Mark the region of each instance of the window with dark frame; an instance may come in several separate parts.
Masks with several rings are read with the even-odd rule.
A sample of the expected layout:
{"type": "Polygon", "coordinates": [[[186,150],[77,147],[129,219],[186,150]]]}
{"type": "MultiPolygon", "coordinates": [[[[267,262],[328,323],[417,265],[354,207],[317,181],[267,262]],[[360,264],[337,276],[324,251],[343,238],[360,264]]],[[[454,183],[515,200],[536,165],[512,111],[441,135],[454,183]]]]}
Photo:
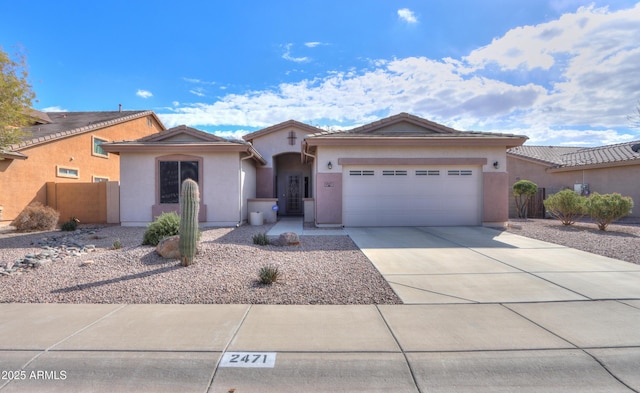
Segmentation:
{"type": "Polygon", "coordinates": [[[191,179],[199,183],[199,161],[159,161],[160,193],[160,204],[172,204],[179,203],[180,189],[182,182],[187,179],[191,179]]]}

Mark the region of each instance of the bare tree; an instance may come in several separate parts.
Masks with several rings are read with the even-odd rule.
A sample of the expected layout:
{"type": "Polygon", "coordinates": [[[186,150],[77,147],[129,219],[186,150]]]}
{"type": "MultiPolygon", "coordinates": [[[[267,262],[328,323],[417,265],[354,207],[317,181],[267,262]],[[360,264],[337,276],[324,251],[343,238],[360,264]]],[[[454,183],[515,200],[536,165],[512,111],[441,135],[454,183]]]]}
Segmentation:
{"type": "Polygon", "coordinates": [[[640,128],[640,99],[637,103],[633,113],[627,116],[627,118],[629,121],[631,126],[635,128],[640,128]]]}

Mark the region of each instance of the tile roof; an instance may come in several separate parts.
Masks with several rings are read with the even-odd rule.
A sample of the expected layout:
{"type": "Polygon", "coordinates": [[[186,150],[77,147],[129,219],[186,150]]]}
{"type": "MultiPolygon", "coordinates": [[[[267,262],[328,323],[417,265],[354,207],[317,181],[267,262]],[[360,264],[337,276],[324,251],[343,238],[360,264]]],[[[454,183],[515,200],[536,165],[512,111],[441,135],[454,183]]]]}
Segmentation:
{"type": "Polygon", "coordinates": [[[526,138],[526,136],[519,135],[473,131],[461,131],[403,112],[350,130],[330,131],[319,132],[309,136],[313,138],[324,137],[336,138],[361,137],[433,137],[488,138],[493,138],[497,137],[504,138],[526,138]],[[389,126],[405,122],[417,127],[395,128],[390,128],[389,126]]]}
{"type": "Polygon", "coordinates": [[[520,146],[508,150],[507,153],[511,155],[540,161],[546,163],[555,168],[573,167],[591,165],[626,162],[636,162],[640,165],[640,141],[632,141],[630,142],[589,148],[575,147],[541,146],[520,146]]]}
{"type": "MultiPolygon", "coordinates": [[[[20,144],[10,146],[11,150],[16,151],[34,145],[65,137],[71,135],[99,129],[145,116],[152,115],[155,117],[154,111],[114,111],[92,112],[41,112],[40,119],[50,120],[52,122],[39,124],[29,127],[22,128],[27,134],[20,144]]],[[[159,125],[163,123],[158,120],[159,125]]]]}

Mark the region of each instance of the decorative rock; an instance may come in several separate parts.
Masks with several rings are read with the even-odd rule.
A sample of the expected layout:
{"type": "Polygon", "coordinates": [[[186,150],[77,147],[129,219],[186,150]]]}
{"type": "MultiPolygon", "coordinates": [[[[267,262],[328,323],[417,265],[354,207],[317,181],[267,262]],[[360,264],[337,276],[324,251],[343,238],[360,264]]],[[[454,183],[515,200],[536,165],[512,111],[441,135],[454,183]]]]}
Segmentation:
{"type": "Polygon", "coordinates": [[[81,267],[85,267],[90,265],[94,265],[92,264],[96,263],[92,260],[87,260],[83,262],[80,265],[81,267]]]}
{"type": "Polygon", "coordinates": [[[277,241],[277,244],[281,246],[296,246],[300,244],[300,240],[298,235],[294,232],[285,232],[287,233],[282,233],[279,237],[277,241]]]}
{"type": "Polygon", "coordinates": [[[4,266],[0,265],[0,275],[4,276],[19,275],[32,269],[37,268],[43,265],[63,260],[69,257],[86,255],[89,252],[97,251],[95,245],[91,244],[87,245],[83,245],[82,238],[88,234],[96,234],[96,228],[82,228],[75,231],[70,235],[65,234],[43,238],[31,244],[35,244],[42,250],[38,253],[32,253],[26,254],[23,258],[8,263],[4,266]]]}
{"type": "Polygon", "coordinates": [[[171,259],[176,259],[180,258],[179,243],[179,235],[175,235],[161,240],[158,244],[156,248],[156,252],[163,257],[171,259]]]}

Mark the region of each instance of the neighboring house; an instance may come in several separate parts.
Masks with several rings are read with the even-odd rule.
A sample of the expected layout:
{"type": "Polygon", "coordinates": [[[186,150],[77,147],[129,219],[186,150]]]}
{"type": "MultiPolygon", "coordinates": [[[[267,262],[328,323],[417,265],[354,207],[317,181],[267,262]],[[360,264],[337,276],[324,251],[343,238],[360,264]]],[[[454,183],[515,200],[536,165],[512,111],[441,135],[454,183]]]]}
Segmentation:
{"type": "Polygon", "coordinates": [[[247,199],[255,197],[255,180],[256,166],[265,164],[259,153],[248,143],[241,141],[231,141],[183,125],[134,141],[114,142],[103,145],[105,151],[119,154],[121,166],[120,185],[120,220],[122,226],[142,226],[152,221],[163,212],[179,212],[179,199],[181,183],[189,177],[199,183],[200,197],[199,221],[208,226],[232,226],[243,222],[247,216],[247,199]]]}
{"type": "Polygon", "coordinates": [[[164,126],[152,111],[75,112],[44,112],[32,111],[33,125],[24,129],[27,134],[22,142],[0,151],[0,205],[3,206],[2,221],[12,221],[29,204],[36,201],[47,205],[46,182],[67,183],[118,181],[120,172],[118,156],[102,151],[100,144],[114,140],[135,139],[164,130],[164,126]]]}
{"type": "Polygon", "coordinates": [[[192,169],[200,184],[203,225],[221,225],[240,224],[247,219],[248,212],[262,211],[269,222],[275,220],[275,207],[280,215],[297,215],[320,226],[481,225],[504,225],[508,219],[508,175],[506,171],[506,150],[523,144],[527,138],[519,135],[458,131],[406,113],[402,113],[349,131],[329,132],[292,120],[275,125],[244,136],[246,142],[228,141],[200,131],[181,126],[134,142],[110,143],[103,146],[106,151],[121,154],[121,225],[147,225],[162,211],[177,210],[178,185],[192,169]]]}
{"type": "MultiPolygon", "coordinates": [[[[533,208],[541,211],[544,216],[544,209],[539,206],[543,198],[564,189],[571,189],[586,195],[595,192],[602,194],[609,193],[619,193],[625,196],[630,196],[634,201],[634,207],[630,216],[635,217],[640,217],[640,186],[638,180],[640,176],[640,141],[634,141],[625,143],[589,148],[549,146],[521,146],[510,149],[507,153],[509,173],[509,185],[512,186],[517,180],[530,180],[537,184],[541,190],[537,203],[533,208]]],[[[516,214],[513,198],[510,198],[510,215],[515,218],[516,214]]]]}

